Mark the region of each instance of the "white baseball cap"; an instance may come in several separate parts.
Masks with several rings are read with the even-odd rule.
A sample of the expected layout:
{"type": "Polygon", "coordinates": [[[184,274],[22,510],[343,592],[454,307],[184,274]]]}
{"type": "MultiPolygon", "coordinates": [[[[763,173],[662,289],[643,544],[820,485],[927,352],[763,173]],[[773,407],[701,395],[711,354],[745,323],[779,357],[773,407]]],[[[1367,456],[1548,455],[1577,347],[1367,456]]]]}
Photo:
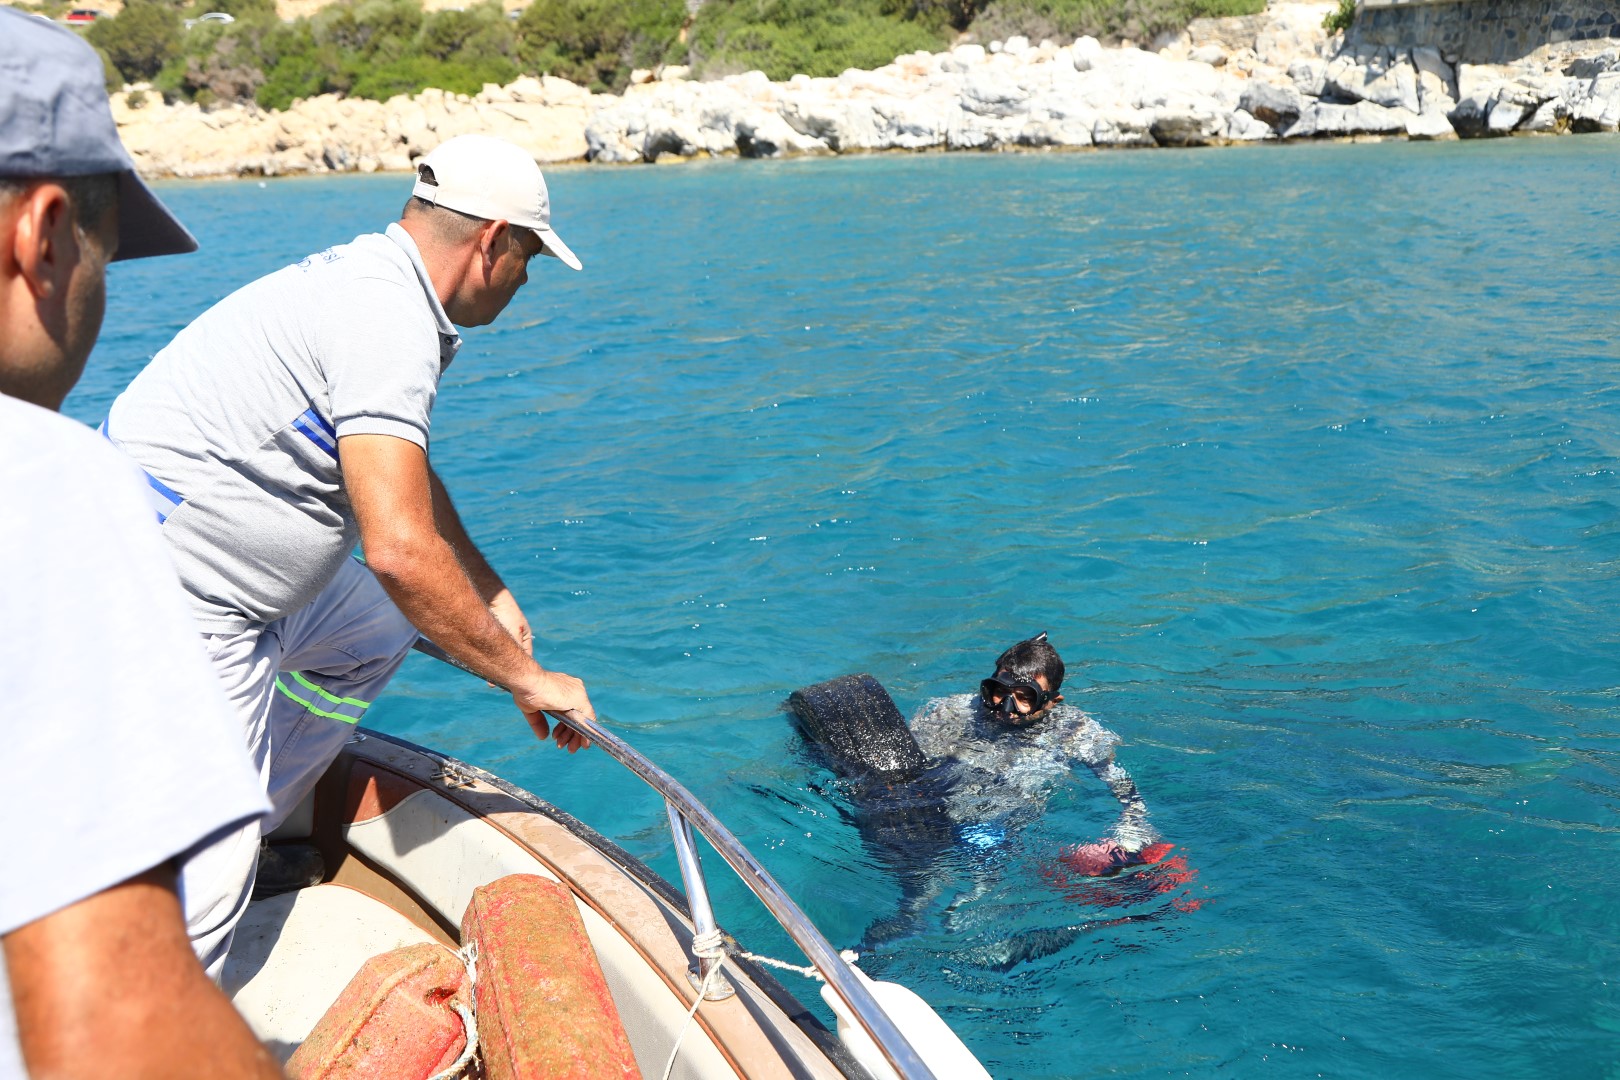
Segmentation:
{"type": "Polygon", "coordinates": [[[542,242],[544,253],[555,257],[576,271],[582,268],[581,262],[551,228],[548,190],[539,166],[527,152],[508,141],[484,135],[468,134],[450,139],[417,161],[418,175],[412,194],[432,204],[488,221],[502,220],[532,230],[542,242]],[[431,170],[431,182],[422,172],[424,166],[431,170]]]}

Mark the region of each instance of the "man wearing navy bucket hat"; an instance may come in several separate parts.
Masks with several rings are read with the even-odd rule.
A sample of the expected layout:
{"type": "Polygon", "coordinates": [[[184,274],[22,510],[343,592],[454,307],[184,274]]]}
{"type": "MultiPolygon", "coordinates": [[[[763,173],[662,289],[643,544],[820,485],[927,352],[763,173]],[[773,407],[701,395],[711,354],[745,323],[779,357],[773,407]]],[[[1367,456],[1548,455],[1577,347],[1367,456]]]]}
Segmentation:
{"type": "Polygon", "coordinates": [[[101,61],[76,35],[35,17],[0,7],[0,502],[0,642],[0,721],[15,768],[0,798],[0,847],[7,859],[0,887],[0,1076],[280,1076],[273,1061],[198,962],[188,942],[178,884],[184,867],[213,840],[257,819],[267,808],[223,696],[196,645],[195,631],[164,545],[146,508],[139,471],[87,427],[56,414],[87,361],[103,320],[107,262],[196,250],[196,241],[135,175],[110,114],[101,61]],[[151,671],[163,671],[168,693],[153,692],[151,671]],[[174,696],[187,698],[189,708],[172,710],[174,696]]]}
{"type": "MultiPolygon", "coordinates": [[[[103,430],[149,474],[152,507],[173,555],[207,653],[234,707],[273,810],[265,824],[271,830],[300,805],[422,634],[463,665],[506,689],[540,739],[552,734],[546,715],[595,717],[582,681],[536,663],[530,626],[513,596],[467,534],[429,459],[429,423],[441,376],[463,344],[456,327],[484,326],[499,317],[535,266],[556,260],[577,271],[582,264],[552,227],[548,188],[532,156],[514,144],[478,134],[453,138],[422,158],[401,218],[386,229],[309,256],[228,295],[182,330],[114,402],[103,430]],[[350,558],[358,541],[367,561],[350,558]]],[[[260,832],[250,829],[217,848],[187,894],[193,944],[211,971],[218,971],[257,877],[260,895],[311,884],[324,873],[313,847],[260,846],[260,832]]],[[[583,737],[559,721],[555,741],[570,752],[587,745],[583,737]]]]}

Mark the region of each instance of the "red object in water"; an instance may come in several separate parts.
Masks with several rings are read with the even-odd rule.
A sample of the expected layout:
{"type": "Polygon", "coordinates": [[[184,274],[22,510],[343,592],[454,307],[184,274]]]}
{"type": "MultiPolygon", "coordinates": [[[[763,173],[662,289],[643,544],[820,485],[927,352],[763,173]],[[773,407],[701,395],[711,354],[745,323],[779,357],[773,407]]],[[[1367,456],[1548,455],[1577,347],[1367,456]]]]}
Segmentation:
{"type": "Polygon", "coordinates": [[[1127,864],[1129,853],[1115,841],[1107,840],[1099,842],[1075,846],[1060,853],[1059,861],[1073,871],[1084,876],[1102,877],[1111,874],[1127,864]]]}
{"type": "MultiPolygon", "coordinates": [[[[1149,902],[1189,884],[1197,878],[1198,870],[1189,868],[1184,854],[1169,855],[1175,845],[1167,843],[1151,844],[1136,853],[1129,852],[1112,840],[1068,848],[1059,855],[1056,865],[1043,869],[1043,876],[1071,901],[1095,907],[1115,907],[1149,902]],[[1143,867],[1140,872],[1125,875],[1118,872],[1131,867],[1143,867]]],[[[1171,906],[1184,913],[1196,910],[1206,902],[1184,893],[1169,899],[1171,906]]]]}
{"type": "Polygon", "coordinates": [[[1145,846],[1139,853],[1140,862],[1144,864],[1154,864],[1159,863],[1175,845],[1167,843],[1157,843],[1145,846]]]}

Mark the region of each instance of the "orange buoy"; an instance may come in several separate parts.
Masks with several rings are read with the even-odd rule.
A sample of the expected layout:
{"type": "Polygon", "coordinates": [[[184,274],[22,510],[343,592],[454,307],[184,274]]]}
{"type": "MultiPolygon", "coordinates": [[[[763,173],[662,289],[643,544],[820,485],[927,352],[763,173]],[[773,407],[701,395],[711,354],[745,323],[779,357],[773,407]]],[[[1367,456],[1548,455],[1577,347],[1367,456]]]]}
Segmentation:
{"type": "Polygon", "coordinates": [[[475,991],[479,1040],[487,1080],[639,1080],[640,1072],[572,894],[559,883],[533,875],[511,875],[475,890],[462,923],[462,942],[477,942],[475,991]]]}

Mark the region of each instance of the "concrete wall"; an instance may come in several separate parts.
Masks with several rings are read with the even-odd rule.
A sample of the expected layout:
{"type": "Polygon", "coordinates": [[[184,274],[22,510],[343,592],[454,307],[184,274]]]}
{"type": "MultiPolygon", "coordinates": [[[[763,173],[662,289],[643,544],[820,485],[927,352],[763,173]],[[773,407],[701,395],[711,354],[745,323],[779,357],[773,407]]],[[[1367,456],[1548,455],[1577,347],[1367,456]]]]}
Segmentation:
{"type": "Polygon", "coordinates": [[[1620,0],[1455,0],[1441,3],[1428,0],[1363,0],[1350,38],[1353,43],[1402,48],[1432,44],[1450,60],[1472,63],[1506,63],[1525,56],[1540,46],[1564,42],[1612,39],[1620,47],[1620,0]]]}

